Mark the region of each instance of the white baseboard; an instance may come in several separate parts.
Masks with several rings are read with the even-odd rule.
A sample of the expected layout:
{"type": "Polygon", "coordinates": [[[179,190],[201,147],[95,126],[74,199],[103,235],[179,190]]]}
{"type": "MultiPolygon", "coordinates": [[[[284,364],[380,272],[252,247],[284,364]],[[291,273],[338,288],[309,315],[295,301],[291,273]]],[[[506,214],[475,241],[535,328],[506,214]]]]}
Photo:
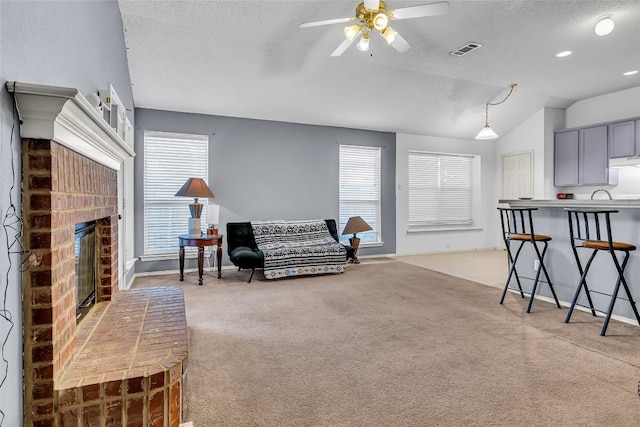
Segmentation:
{"type": "MultiPolygon", "coordinates": [[[[625,323],[637,326],[635,319],[629,318],[614,314],[612,314],[611,319],[625,323]]],[[[555,300],[551,297],[542,296],[536,295],[535,299],[547,302],[555,305],[555,300]]],[[[577,310],[590,313],[591,313],[591,309],[587,307],[576,305],[573,310],[577,310]]],[[[568,302],[563,301],[559,301],[561,306],[565,308],[569,308],[571,304],[568,302]]],[[[606,314],[596,310],[596,316],[605,318],[606,314]]],[[[510,288],[509,291],[519,294],[519,290],[510,288]]],[[[531,295],[525,292],[525,295],[531,295]]]]}

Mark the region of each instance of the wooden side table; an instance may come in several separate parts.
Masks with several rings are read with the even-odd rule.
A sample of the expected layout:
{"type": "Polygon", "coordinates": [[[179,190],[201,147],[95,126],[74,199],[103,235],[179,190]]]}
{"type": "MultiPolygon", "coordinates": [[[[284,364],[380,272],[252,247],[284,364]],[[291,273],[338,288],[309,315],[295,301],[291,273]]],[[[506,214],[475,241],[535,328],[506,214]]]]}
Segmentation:
{"type": "Polygon", "coordinates": [[[218,279],[222,278],[221,277],[222,248],[223,240],[223,234],[213,235],[195,235],[185,234],[179,236],[179,255],[180,273],[179,280],[184,281],[184,274],[185,246],[198,247],[198,263],[199,285],[203,285],[203,277],[204,249],[207,246],[217,246],[216,258],[218,273],[218,279]]]}

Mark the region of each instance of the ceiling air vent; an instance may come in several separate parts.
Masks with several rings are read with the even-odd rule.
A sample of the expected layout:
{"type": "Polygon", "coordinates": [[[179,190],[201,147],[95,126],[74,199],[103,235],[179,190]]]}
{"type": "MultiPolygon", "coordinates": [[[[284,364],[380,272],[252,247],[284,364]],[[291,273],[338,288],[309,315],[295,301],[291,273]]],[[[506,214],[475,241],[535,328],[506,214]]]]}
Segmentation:
{"type": "Polygon", "coordinates": [[[473,42],[469,42],[464,46],[454,51],[450,52],[451,55],[460,57],[465,55],[466,54],[483,46],[482,44],[477,43],[473,42]]]}

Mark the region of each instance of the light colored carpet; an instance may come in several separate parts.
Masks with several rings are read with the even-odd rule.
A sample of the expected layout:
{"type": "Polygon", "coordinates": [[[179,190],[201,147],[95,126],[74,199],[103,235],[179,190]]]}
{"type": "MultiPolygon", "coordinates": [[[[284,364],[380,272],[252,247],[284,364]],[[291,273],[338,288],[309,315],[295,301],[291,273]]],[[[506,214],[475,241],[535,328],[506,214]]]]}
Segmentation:
{"type": "Polygon", "coordinates": [[[525,314],[527,301],[510,292],[503,305],[499,305],[500,290],[398,261],[382,262],[366,259],[359,265],[350,265],[344,274],[268,281],[258,272],[251,284],[244,283],[248,273],[225,269],[222,281],[207,271],[204,286],[197,286],[197,273],[189,273],[181,283],[175,275],[137,277],[134,286],[175,286],[184,290],[190,339],[189,370],[187,385],[187,419],[196,426],[510,426],[519,425],[554,426],[574,425],[639,426],[640,400],[637,387],[640,376],[640,327],[612,321],[606,337],[599,337],[602,319],[577,311],[569,324],[562,323],[567,310],[537,301],[531,314],[525,314]]]}
{"type": "Polygon", "coordinates": [[[409,255],[396,255],[392,257],[397,260],[476,282],[503,289],[508,273],[509,268],[508,261],[508,256],[506,250],[476,250],[478,251],[452,252],[409,255]]]}

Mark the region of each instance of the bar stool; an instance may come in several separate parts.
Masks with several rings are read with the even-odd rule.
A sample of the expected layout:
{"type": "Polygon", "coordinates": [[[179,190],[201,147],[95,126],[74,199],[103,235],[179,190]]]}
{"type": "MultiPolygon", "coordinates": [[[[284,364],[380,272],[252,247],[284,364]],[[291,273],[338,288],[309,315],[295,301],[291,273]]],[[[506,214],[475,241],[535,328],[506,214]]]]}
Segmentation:
{"type": "Polygon", "coordinates": [[[535,277],[527,309],[527,314],[531,310],[541,271],[543,271],[558,308],[561,308],[560,304],[557,297],[543,260],[548,247],[548,242],[553,239],[548,236],[534,233],[532,214],[537,208],[511,208],[497,207],[500,212],[502,232],[510,263],[510,268],[500,302],[502,305],[512,277],[514,274],[522,298],[525,298],[516,267],[517,260],[525,243],[529,242],[533,245],[539,264],[535,277]],[[511,250],[511,242],[520,242],[514,256],[511,250]],[[541,253],[537,243],[541,243],[544,245],[541,253]]]}
{"type": "Polygon", "coordinates": [[[597,316],[586,281],[586,277],[593,260],[599,251],[606,251],[610,253],[618,273],[618,277],[609,305],[600,335],[605,335],[621,283],[632,307],[635,317],[640,325],[640,316],[637,309],[624,276],[624,271],[630,255],[630,251],[636,250],[636,246],[631,244],[613,241],[611,230],[610,215],[619,211],[612,209],[587,209],[565,208],[568,213],[568,218],[572,248],[581,276],[579,284],[564,322],[568,324],[581,290],[584,288],[592,315],[597,316]],[[582,248],[592,250],[591,254],[587,261],[585,268],[583,269],[577,250],[582,248]],[[622,263],[619,262],[616,251],[625,254],[622,263]]]}

